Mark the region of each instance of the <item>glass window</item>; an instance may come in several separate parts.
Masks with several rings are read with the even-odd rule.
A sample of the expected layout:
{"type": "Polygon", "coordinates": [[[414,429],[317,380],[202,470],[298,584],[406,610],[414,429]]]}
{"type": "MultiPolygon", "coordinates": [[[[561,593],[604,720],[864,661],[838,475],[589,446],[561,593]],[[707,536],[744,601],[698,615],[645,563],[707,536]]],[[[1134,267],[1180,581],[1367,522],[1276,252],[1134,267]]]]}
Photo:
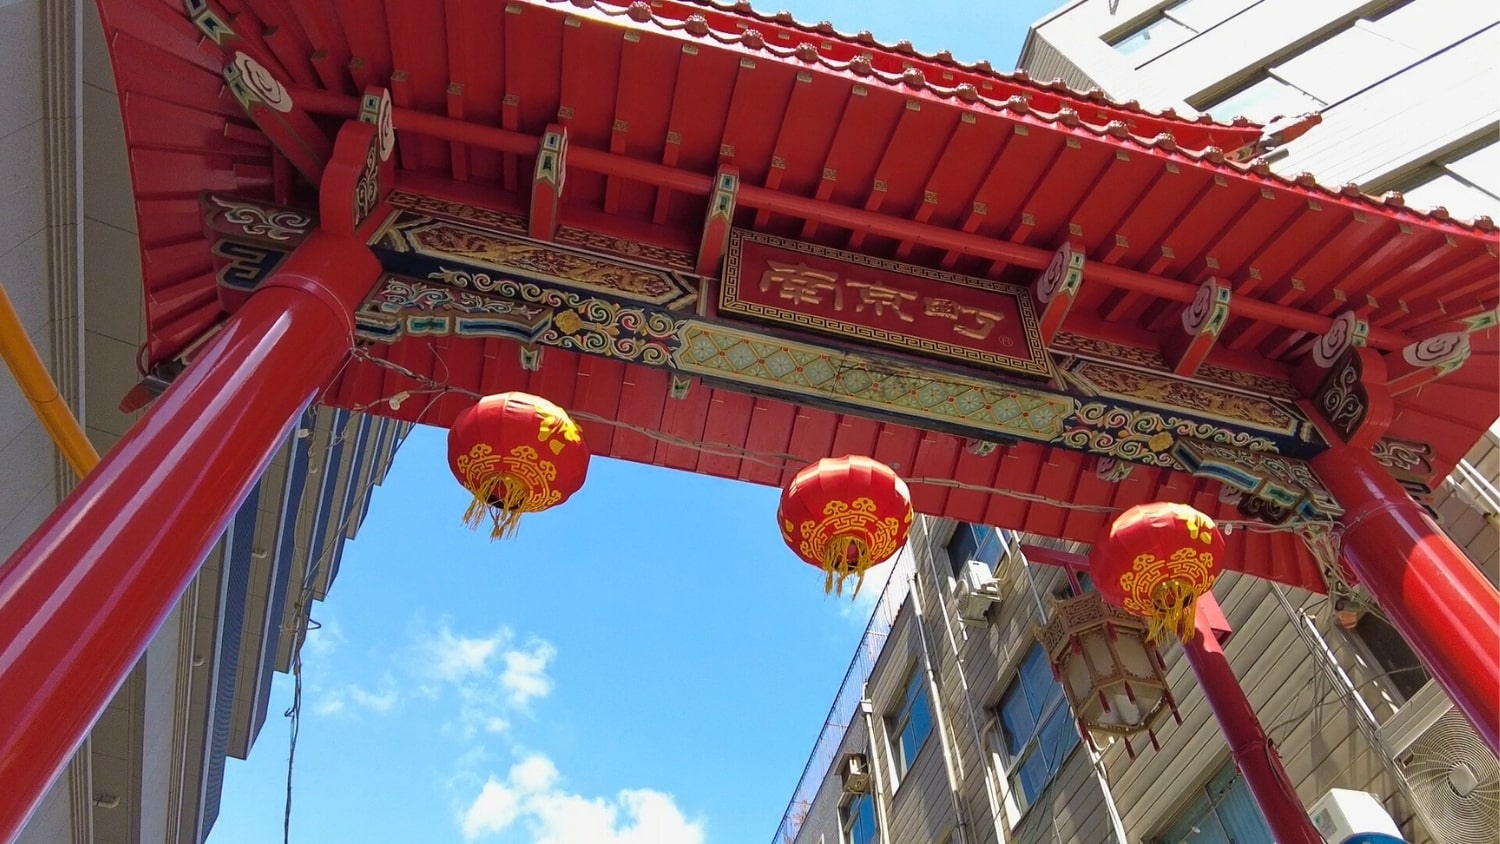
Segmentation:
{"type": "Polygon", "coordinates": [[[1425,210],[1442,205],[1456,218],[1469,219],[1483,215],[1500,216],[1500,145],[1491,137],[1489,142],[1477,147],[1465,147],[1415,171],[1394,187],[1402,192],[1409,207],[1425,210]]]}
{"type": "Polygon", "coordinates": [[[1376,663],[1379,669],[1386,673],[1386,685],[1395,689],[1403,702],[1408,699],[1426,684],[1430,676],[1416,654],[1396,629],[1373,613],[1363,613],[1352,632],[1376,663]]]}
{"type": "Polygon", "coordinates": [[[1476,4],[1471,0],[1408,0],[1386,10],[1370,22],[1371,26],[1384,37],[1409,48],[1415,55],[1426,56],[1451,45],[1485,27],[1500,21],[1500,6],[1489,4],[1487,13],[1484,4],[1476,4]]]}
{"type": "Polygon", "coordinates": [[[1325,103],[1273,76],[1261,75],[1202,109],[1218,120],[1230,120],[1235,117],[1242,116],[1259,123],[1267,123],[1278,117],[1299,115],[1319,110],[1325,103]]]}
{"type": "Polygon", "coordinates": [[[1164,15],[1148,20],[1110,43],[1118,52],[1134,60],[1138,66],[1189,40],[1196,33],[1188,27],[1169,17],[1164,15]]]}
{"type": "Polygon", "coordinates": [[[905,689],[899,708],[889,719],[889,734],[893,743],[892,756],[899,766],[897,773],[898,781],[911,767],[931,731],[932,718],[925,673],[920,667],[913,670],[905,689]]]}
{"type": "Polygon", "coordinates": [[[1041,647],[1038,643],[1032,646],[1023,659],[1016,677],[1003,695],[998,708],[1001,727],[1001,743],[1012,794],[1018,811],[1023,812],[1038,796],[1056,774],[1079,740],[1071,711],[1041,647]]]}
{"type": "Polygon", "coordinates": [[[1181,0],[1166,9],[1165,14],[1176,21],[1199,33],[1203,32],[1242,11],[1252,4],[1252,0],[1181,0]]]}
{"type": "Polygon", "coordinates": [[[841,810],[842,844],[875,844],[878,839],[878,828],[873,795],[866,793],[855,797],[841,810]]]}
{"type": "Polygon", "coordinates": [[[978,560],[988,564],[992,571],[1003,553],[1002,538],[999,531],[991,527],[961,523],[957,527],[947,546],[947,551],[954,576],[958,577],[969,560],[978,560]]]}
{"type": "Polygon", "coordinates": [[[1271,68],[1271,74],[1324,103],[1334,103],[1349,97],[1422,58],[1408,48],[1385,37],[1364,21],[1356,21],[1353,25],[1271,68]]]}
{"type": "Polygon", "coordinates": [[[1160,844],[1273,844],[1272,836],[1244,781],[1231,761],[1218,771],[1207,784],[1196,790],[1193,801],[1172,823],[1165,834],[1155,840],[1160,844]]]}

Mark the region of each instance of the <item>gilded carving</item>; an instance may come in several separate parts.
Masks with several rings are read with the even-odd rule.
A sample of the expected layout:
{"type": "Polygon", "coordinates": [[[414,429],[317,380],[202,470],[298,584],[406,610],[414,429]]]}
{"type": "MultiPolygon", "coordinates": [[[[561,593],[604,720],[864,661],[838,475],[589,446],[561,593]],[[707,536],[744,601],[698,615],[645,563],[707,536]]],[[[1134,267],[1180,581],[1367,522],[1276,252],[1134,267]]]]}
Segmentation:
{"type": "Polygon", "coordinates": [[[1206,384],[1114,366],[1090,360],[1078,360],[1064,370],[1068,380],[1091,394],[1118,397],[1169,410],[1178,409],[1240,425],[1247,425],[1286,436],[1310,436],[1310,427],[1294,408],[1276,401],[1222,389],[1206,384]]]}

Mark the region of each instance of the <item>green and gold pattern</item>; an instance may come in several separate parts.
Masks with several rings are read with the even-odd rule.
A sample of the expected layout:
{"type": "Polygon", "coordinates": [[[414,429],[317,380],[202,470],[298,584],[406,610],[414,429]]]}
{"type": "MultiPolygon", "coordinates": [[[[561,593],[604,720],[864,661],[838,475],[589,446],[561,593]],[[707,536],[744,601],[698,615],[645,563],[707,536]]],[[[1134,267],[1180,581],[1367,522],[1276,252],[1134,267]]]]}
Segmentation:
{"type": "Polygon", "coordinates": [[[959,375],[890,365],[820,347],[771,338],[744,331],[690,321],[681,328],[682,344],[673,360],[677,369],[698,375],[830,399],[870,408],[998,433],[1005,436],[1048,441],[1059,435],[1075,404],[1069,398],[1021,388],[1007,388],[959,375]]]}

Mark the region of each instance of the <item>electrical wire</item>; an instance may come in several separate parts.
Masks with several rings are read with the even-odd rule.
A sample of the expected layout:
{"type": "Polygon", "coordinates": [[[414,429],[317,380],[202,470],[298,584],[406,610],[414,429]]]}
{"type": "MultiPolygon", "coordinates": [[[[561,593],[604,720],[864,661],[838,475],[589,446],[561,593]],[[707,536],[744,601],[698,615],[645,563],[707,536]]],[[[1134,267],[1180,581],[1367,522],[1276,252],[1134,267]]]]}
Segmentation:
{"type": "MultiPolygon", "coordinates": [[[[629,431],[667,445],[691,450],[711,456],[725,457],[765,466],[783,473],[800,469],[806,462],[805,458],[790,454],[755,451],[727,443],[712,443],[678,437],[655,429],[580,411],[569,411],[576,420],[629,431]]],[[[385,404],[396,410],[404,401],[419,395],[432,395],[431,400],[418,416],[418,421],[442,397],[454,393],[477,401],[485,396],[478,392],[438,381],[394,362],[371,355],[366,349],[356,346],[351,351],[351,356],[415,381],[419,386],[413,389],[404,389],[393,395],[355,406],[353,410],[364,411],[385,404]]],[[[1073,511],[1116,515],[1121,509],[1108,505],[1080,504],[1033,493],[960,481],[951,478],[919,476],[904,478],[908,486],[928,486],[1001,496],[1021,501],[1073,511]]],[[[1231,528],[1262,533],[1301,533],[1304,524],[1273,525],[1257,520],[1218,520],[1218,524],[1231,528]]]]}

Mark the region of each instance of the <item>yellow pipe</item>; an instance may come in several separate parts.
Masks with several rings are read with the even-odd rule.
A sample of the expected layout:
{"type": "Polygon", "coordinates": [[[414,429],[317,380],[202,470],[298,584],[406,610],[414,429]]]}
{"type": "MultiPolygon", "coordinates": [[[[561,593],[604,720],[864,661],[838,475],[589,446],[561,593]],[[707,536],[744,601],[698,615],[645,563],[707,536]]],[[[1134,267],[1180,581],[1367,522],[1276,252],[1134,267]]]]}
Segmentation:
{"type": "Polygon", "coordinates": [[[79,478],[83,477],[97,465],[100,459],[76,418],[61,397],[55,384],[30,339],[2,285],[0,285],[0,350],[21,391],[31,405],[38,419],[79,478]]]}

